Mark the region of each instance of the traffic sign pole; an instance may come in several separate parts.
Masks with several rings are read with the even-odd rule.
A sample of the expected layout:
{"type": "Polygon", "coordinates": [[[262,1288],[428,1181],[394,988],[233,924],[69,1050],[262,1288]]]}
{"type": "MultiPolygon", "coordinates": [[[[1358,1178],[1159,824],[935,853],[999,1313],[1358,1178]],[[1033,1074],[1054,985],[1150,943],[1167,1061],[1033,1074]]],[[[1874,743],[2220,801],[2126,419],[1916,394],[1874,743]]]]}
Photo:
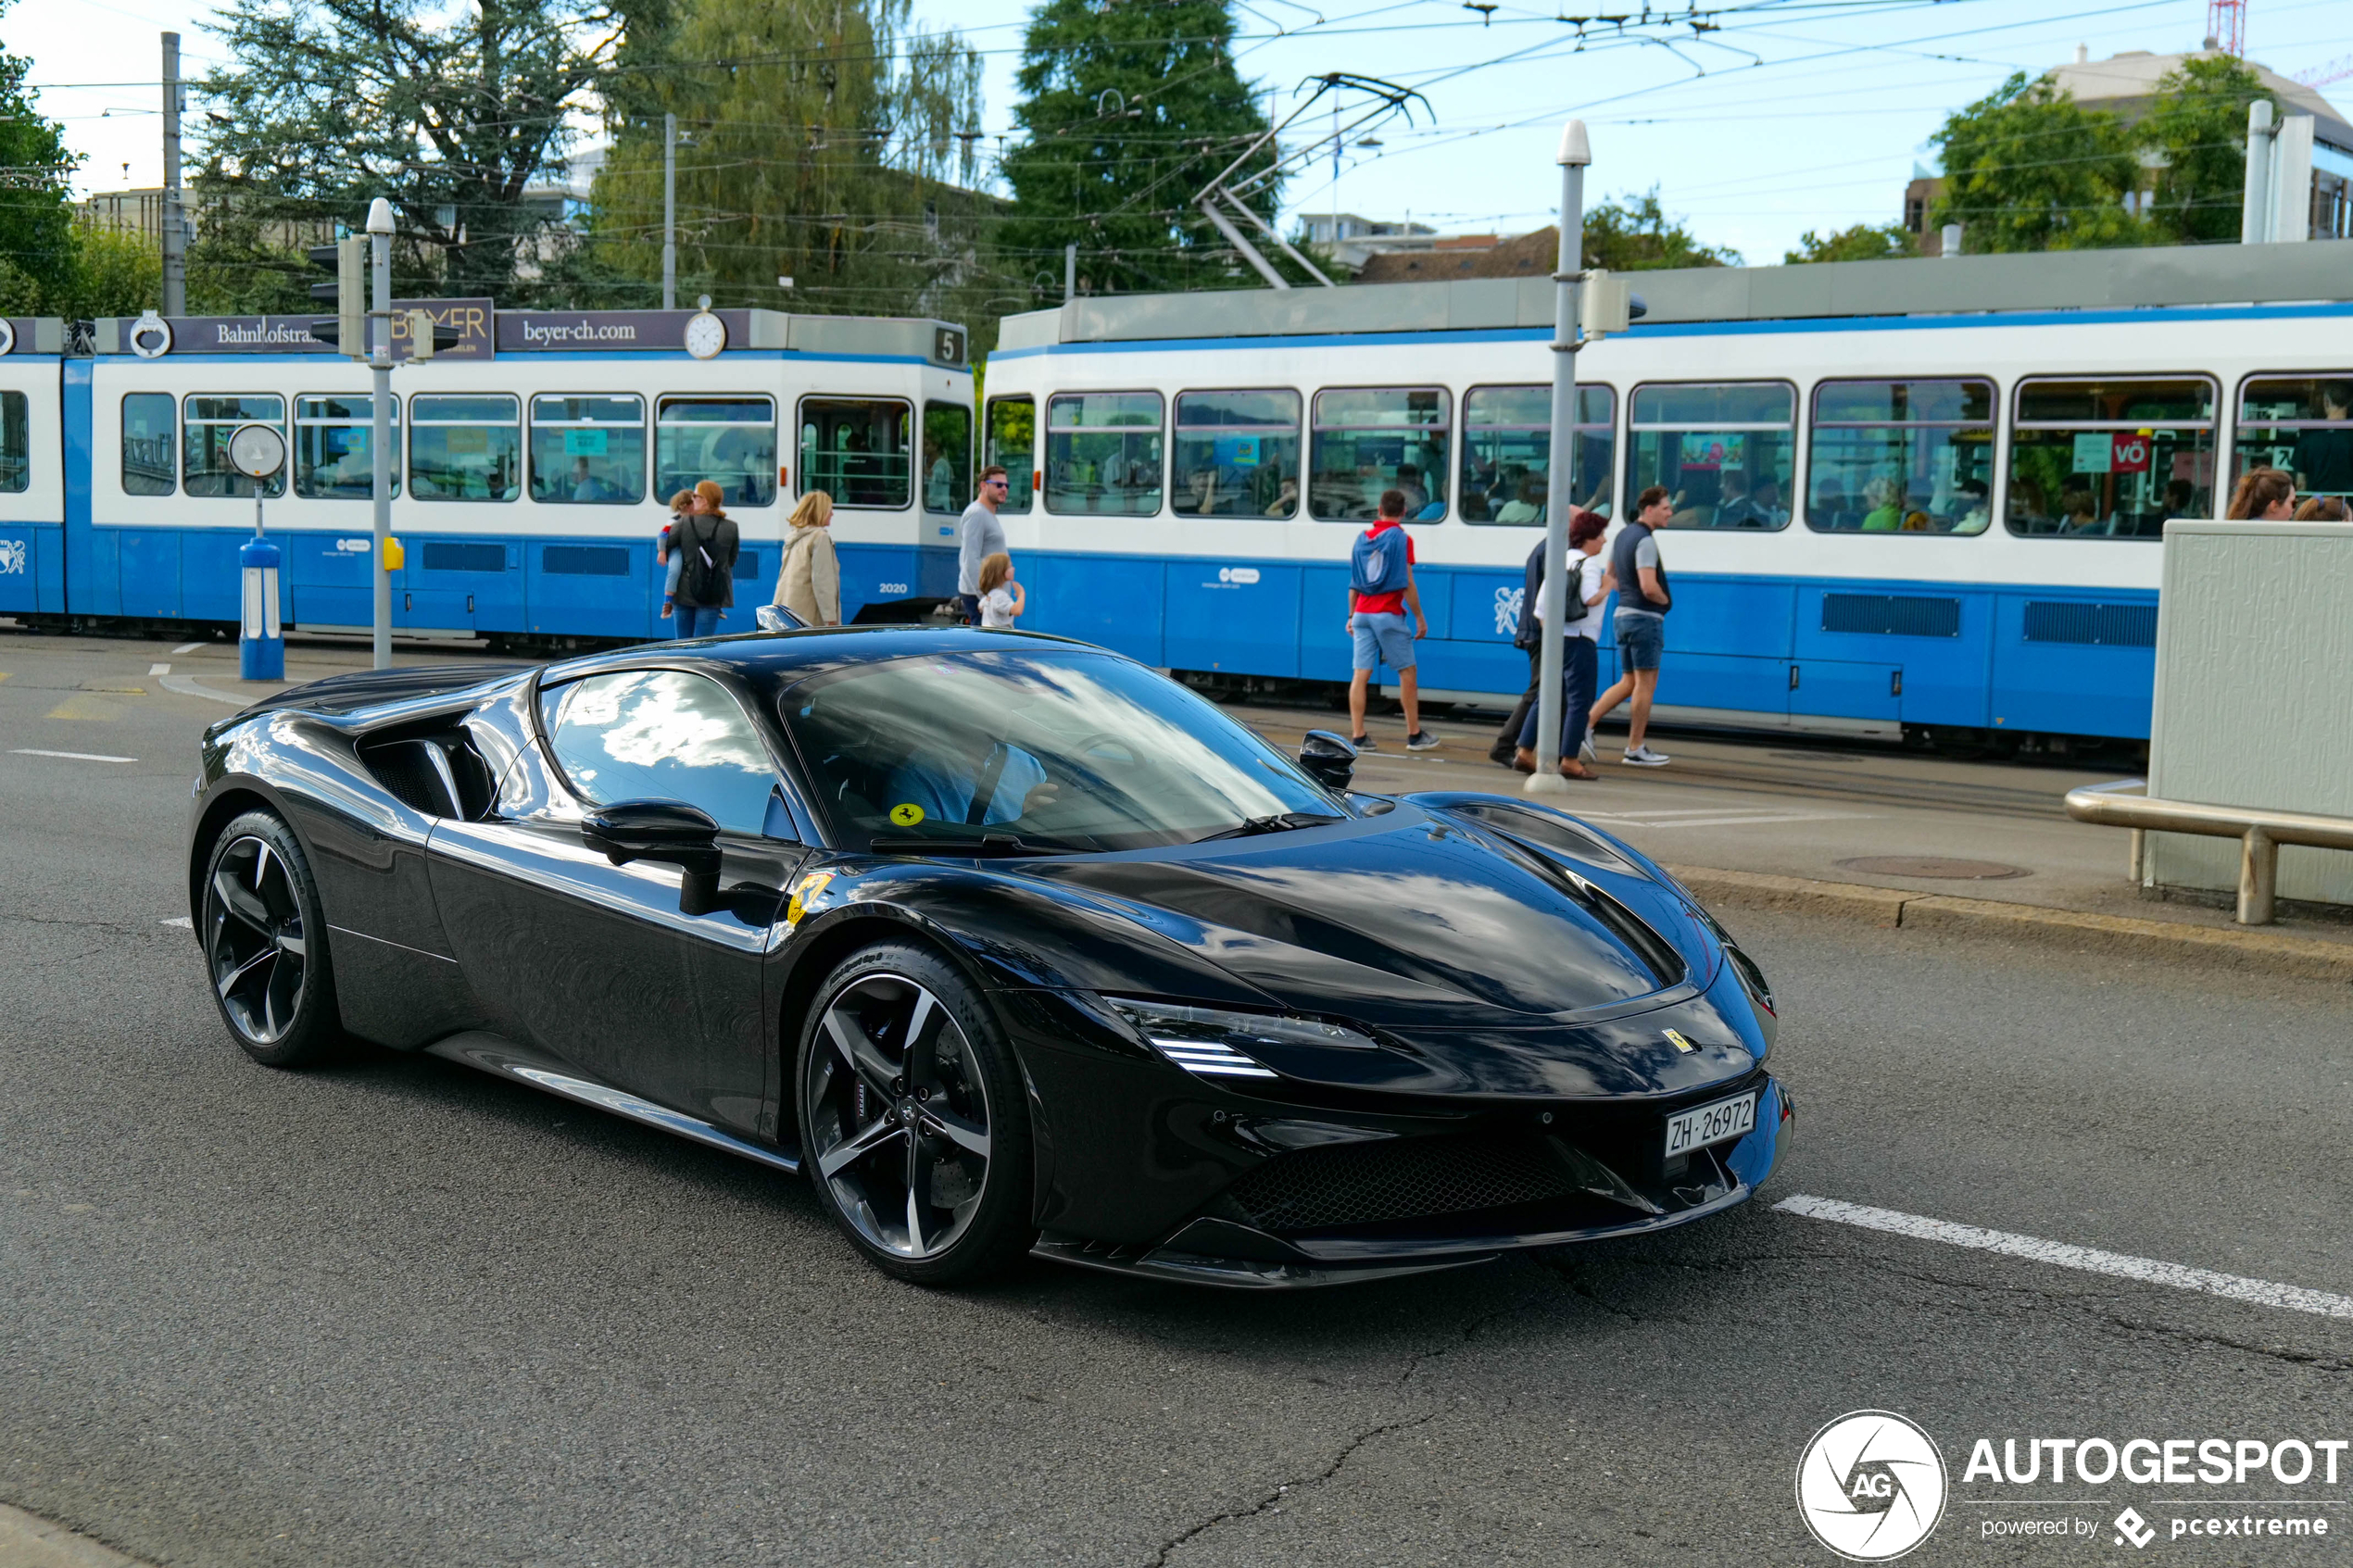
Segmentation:
{"type": "Polygon", "coordinates": [[[372,401],[373,599],[372,667],[388,668],[391,662],[391,585],[390,579],[392,456],[391,383],[391,294],[389,244],[395,226],[388,201],[379,197],[371,204],[367,225],[371,252],[373,308],[369,312],[373,389],[372,401]]]}

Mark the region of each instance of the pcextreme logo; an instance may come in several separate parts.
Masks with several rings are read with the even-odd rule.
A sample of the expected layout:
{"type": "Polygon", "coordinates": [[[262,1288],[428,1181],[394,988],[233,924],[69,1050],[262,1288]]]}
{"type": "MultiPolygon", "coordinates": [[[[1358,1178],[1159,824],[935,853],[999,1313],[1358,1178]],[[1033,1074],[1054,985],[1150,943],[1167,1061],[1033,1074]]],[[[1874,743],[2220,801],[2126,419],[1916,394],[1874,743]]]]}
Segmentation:
{"type": "Polygon", "coordinates": [[[1818,1431],[1803,1451],[1796,1475],[1796,1499],[1806,1526],[1822,1545],[1849,1562],[1878,1562],[1901,1557],[1928,1538],[1944,1512],[1948,1481],[1940,1452],[1926,1432],[1903,1415],[1868,1409],[1838,1417],[1818,1431]]]}

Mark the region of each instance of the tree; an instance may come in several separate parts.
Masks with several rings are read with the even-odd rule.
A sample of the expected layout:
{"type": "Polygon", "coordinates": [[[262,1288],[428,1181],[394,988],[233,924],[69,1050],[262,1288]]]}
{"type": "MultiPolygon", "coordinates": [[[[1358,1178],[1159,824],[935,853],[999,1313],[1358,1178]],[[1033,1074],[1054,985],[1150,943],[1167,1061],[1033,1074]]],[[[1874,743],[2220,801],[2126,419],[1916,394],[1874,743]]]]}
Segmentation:
{"type": "Polygon", "coordinates": [[[2240,239],[2244,188],[2246,127],[2249,104],[2261,99],[2278,104],[2255,73],[2237,59],[2220,54],[2184,58],[2181,67],[2160,77],[2152,107],[2133,129],[2135,139],[2158,165],[2148,219],[2168,243],[2181,244],[2232,243],[2240,239]]]}
{"type": "Polygon", "coordinates": [[[1931,140],[1943,148],[1945,188],[1931,221],[1964,224],[1966,250],[1972,253],[2092,248],[2148,243],[2153,231],[2124,204],[2140,181],[2141,168],[2131,133],[2113,115],[2084,108],[2048,82],[2018,71],[1994,93],[1949,117],[1931,140]]]}
{"type": "Polygon", "coordinates": [[[1583,242],[1586,266],[1618,270],[1735,266],[1743,262],[1737,250],[1705,245],[1690,233],[1680,220],[1670,222],[1662,210],[1657,186],[1640,196],[1623,195],[1585,214],[1583,242]]]}
{"type": "Polygon", "coordinates": [[[391,200],[400,226],[399,286],[459,295],[506,295],[558,215],[525,202],[526,187],[563,165],[569,119],[602,75],[626,22],[623,0],[477,0],[454,11],[429,0],[231,0],[215,31],[232,57],[202,84],[212,107],[199,132],[204,160],[194,182],[209,196],[233,199],[241,214],[260,221],[333,219],[357,230],[377,195],[391,200]]]}
{"type": "MultiPolygon", "coordinates": [[[[1077,244],[1080,288],[1101,293],[1255,286],[1259,279],[1238,264],[1230,245],[1191,202],[1200,190],[1269,127],[1254,90],[1235,69],[1229,0],[1044,0],[1031,15],[1017,80],[1024,97],[1014,115],[1024,136],[1002,158],[1003,172],[1014,194],[1014,218],[1003,226],[1003,262],[1039,298],[1059,296],[1065,245],[1077,244]]],[[[1272,224],[1279,194],[1270,181],[1249,195],[1251,208],[1272,224]]],[[[1274,155],[1264,150],[1237,178],[1265,166],[1274,155]]]]}
{"type": "MultiPolygon", "coordinates": [[[[0,167],[9,171],[0,178],[0,288],[9,298],[37,302],[44,294],[68,286],[73,270],[72,215],[68,196],[69,177],[80,158],[67,149],[62,126],[39,115],[23,84],[31,61],[0,50],[0,167]]],[[[9,0],[0,0],[0,11],[5,11],[9,0]]]]}
{"type": "Polygon", "coordinates": [[[587,293],[641,307],[659,302],[665,112],[678,114],[679,293],[805,311],[950,314],[977,266],[979,218],[996,204],[947,180],[973,181],[979,114],[979,60],[957,35],[909,28],[910,0],[691,0],[663,26],[632,28],[607,95],[614,144],[595,183],[589,246],[574,274],[587,293]]]}
{"type": "Polygon", "coordinates": [[[1913,236],[1899,222],[1875,226],[1859,224],[1822,236],[1809,230],[1802,235],[1799,249],[1785,253],[1784,264],[1885,259],[1915,257],[1918,253],[1913,236]]]}

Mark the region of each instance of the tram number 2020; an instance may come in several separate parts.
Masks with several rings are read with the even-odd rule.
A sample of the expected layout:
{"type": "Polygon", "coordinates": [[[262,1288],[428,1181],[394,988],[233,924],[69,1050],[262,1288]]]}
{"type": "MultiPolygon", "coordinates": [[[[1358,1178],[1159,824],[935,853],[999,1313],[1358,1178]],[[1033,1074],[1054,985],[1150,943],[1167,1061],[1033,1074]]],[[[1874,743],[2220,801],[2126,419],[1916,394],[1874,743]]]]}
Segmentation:
{"type": "Polygon", "coordinates": [[[908,591],[908,584],[902,582],[882,582],[877,584],[878,593],[888,595],[905,595],[908,591]]]}

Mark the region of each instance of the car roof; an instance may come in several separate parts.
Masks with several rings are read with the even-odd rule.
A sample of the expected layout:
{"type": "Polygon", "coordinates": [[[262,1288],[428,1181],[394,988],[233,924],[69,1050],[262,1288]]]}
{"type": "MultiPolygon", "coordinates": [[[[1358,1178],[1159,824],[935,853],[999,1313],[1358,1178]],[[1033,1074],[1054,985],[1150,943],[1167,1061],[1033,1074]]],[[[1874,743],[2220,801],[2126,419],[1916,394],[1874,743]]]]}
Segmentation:
{"type": "Polygon", "coordinates": [[[1036,633],[908,624],[884,624],[738,634],[671,643],[647,643],[549,665],[544,679],[560,682],[605,670],[685,662],[715,664],[754,683],[785,684],[840,668],[912,657],[984,651],[1070,649],[1111,653],[1074,639],[1036,633]]]}

